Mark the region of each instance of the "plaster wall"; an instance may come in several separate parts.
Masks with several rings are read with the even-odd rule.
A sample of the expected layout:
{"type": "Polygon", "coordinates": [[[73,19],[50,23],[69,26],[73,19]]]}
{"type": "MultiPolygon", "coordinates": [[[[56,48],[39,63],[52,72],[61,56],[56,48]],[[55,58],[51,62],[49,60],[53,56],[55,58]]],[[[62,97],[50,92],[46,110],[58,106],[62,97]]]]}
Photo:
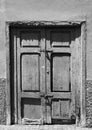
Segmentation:
{"type": "Polygon", "coordinates": [[[87,21],[87,43],[86,48],[87,46],[87,51],[86,55],[87,57],[86,66],[87,78],[88,80],[92,80],[92,1],[90,0],[0,0],[0,15],[1,13],[0,18],[0,47],[0,77],[6,77],[6,68],[5,64],[6,60],[5,49],[5,33],[4,29],[5,29],[4,21],[19,21],[26,20],[24,21],[43,20],[49,21],[56,20],[64,21],[69,20],[81,20],[86,19],[87,21]]]}
{"type": "MultiPolygon", "coordinates": [[[[71,21],[86,20],[87,22],[87,35],[86,54],[86,73],[87,87],[87,121],[92,124],[92,107],[91,109],[92,99],[90,99],[90,97],[92,94],[92,82],[90,82],[92,79],[92,0],[0,0],[0,73],[1,89],[4,85],[5,87],[5,81],[3,86],[3,79],[6,79],[7,75],[6,74],[6,52],[5,33],[5,22],[8,21],[41,21],[39,20],[48,21],[71,21]]],[[[5,102],[5,97],[4,99],[2,95],[1,98],[0,98],[3,103],[5,102]]],[[[4,112],[2,111],[6,109],[1,109],[2,107],[0,107],[0,110],[2,114],[4,112]]],[[[5,118],[2,119],[0,119],[0,121],[1,123],[3,119],[5,119],[5,118]]],[[[1,118],[3,116],[0,114],[1,118]]],[[[4,108],[5,108],[5,104],[3,107],[4,108]]],[[[5,90],[4,88],[4,90],[3,93],[5,90]]]]}

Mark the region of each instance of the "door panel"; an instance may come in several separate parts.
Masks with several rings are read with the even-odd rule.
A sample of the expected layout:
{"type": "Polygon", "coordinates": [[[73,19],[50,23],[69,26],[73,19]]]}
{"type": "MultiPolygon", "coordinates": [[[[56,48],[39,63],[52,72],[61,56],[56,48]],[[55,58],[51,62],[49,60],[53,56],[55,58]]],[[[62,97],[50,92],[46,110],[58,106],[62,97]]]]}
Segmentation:
{"type": "Polygon", "coordinates": [[[17,30],[17,51],[16,49],[17,57],[17,79],[18,87],[17,85],[18,95],[18,123],[21,124],[43,124],[43,123],[45,119],[45,101],[43,98],[43,96],[45,92],[45,87],[43,83],[44,83],[42,79],[43,76],[41,75],[45,75],[45,67],[41,67],[44,66],[45,66],[45,59],[43,58],[45,54],[39,50],[41,50],[41,47],[45,48],[45,42],[43,42],[43,31],[39,29],[25,29],[27,30],[22,29],[21,30],[17,30]]]}
{"type": "Polygon", "coordinates": [[[51,70],[52,69],[51,71],[52,75],[52,81],[53,79],[52,84],[52,91],[70,91],[69,87],[70,81],[69,82],[70,72],[69,73],[70,68],[69,70],[70,64],[70,55],[66,53],[67,54],[62,53],[60,54],[52,54],[51,58],[52,60],[51,70]]]}
{"type": "Polygon", "coordinates": [[[60,105],[59,101],[55,100],[57,101],[53,100],[52,103],[52,116],[56,118],[58,117],[59,119],[60,115],[60,105]]]}
{"type": "Polygon", "coordinates": [[[75,117],[75,94],[74,96],[75,90],[75,84],[73,87],[73,83],[75,83],[75,78],[72,82],[72,76],[76,75],[75,74],[73,75],[72,67],[74,63],[74,59],[76,59],[76,58],[72,50],[72,43],[74,47],[74,42],[71,40],[75,38],[73,37],[74,33],[73,30],[69,29],[61,29],[57,28],[59,29],[48,29],[46,35],[47,33],[46,42],[46,51],[47,49],[46,58],[46,74],[47,92],[47,99],[49,103],[47,105],[47,116],[51,117],[48,122],[49,123],[54,122],[61,123],[65,122],[66,123],[74,123],[76,118],[75,117]],[[71,118],[74,117],[73,119],[71,118]]]}
{"type": "Polygon", "coordinates": [[[25,32],[27,31],[22,31],[20,35],[22,36],[20,36],[21,38],[21,46],[26,47],[32,47],[33,46],[34,47],[39,46],[40,32],[39,31],[35,31],[31,30],[33,31],[29,31],[25,32]]]}
{"type": "Polygon", "coordinates": [[[40,124],[41,122],[41,120],[42,116],[41,118],[42,114],[41,101],[41,99],[31,98],[23,98],[22,101],[22,115],[21,115],[23,119],[22,122],[22,123],[31,124],[40,124]]]}
{"type": "Polygon", "coordinates": [[[52,31],[51,34],[51,38],[52,46],[56,47],[69,46],[70,42],[70,37],[71,39],[70,33],[70,32],[61,31],[63,32],[59,31],[55,30],[57,31],[52,31]]]}
{"type": "Polygon", "coordinates": [[[22,82],[22,91],[40,91],[39,88],[40,90],[39,81],[40,76],[38,75],[40,75],[39,72],[40,67],[39,64],[40,60],[39,59],[39,55],[35,54],[23,54],[21,57],[22,62],[21,60],[22,66],[21,65],[22,70],[21,74],[22,82]]]}
{"type": "Polygon", "coordinates": [[[70,117],[70,100],[66,100],[62,99],[64,100],[56,99],[58,100],[52,100],[52,118],[55,119],[69,119],[70,117]]]}

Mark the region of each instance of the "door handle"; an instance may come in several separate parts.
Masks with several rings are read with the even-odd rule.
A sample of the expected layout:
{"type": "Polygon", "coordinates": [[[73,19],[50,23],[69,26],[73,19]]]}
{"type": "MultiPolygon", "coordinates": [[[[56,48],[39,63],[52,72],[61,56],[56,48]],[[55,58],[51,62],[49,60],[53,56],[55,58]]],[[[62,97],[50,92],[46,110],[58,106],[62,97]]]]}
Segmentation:
{"type": "Polygon", "coordinates": [[[50,94],[50,95],[42,93],[41,92],[40,97],[45,99],[47,105],[51,106],[51,102],[53,95],[50,94]]]}
{"type": "Polygon", "coordinates": [[[49,95],[47,94],[45,98],[46,100],[46,104],[49,106],[51,106],[51,102],[53,97],[53,95],[49,95]]]}
{"type": "Polygon", "coordinates": [[[45,99],[50,98],[52,98],[54,96],[50,94],[50,95],[42,93],[40,93],[40,97],[44,97],[45,99]]]}

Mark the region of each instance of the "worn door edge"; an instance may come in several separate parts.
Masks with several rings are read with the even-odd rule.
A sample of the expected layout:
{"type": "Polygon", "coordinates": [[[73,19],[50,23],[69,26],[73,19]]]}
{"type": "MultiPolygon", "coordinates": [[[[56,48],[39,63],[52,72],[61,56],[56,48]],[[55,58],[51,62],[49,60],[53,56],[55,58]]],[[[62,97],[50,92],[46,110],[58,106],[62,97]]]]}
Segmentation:
{"type": "Polygon", "coordinates": [[[86,22],[83,22],[81,25],[81,80],[80,95],[80,105],[81,111],[80,109],[81,113],[80,111],[81,114],[80,119],[81,117],[81,122],[79,123],[83,126],[86,126],[86,100],[85,102],[86,94],[85,88],[86,76],[86,48],[87,44],[86,46],[87,42],[87,33],[86,22]]]}
{"type": "Polygon", "coordinates": [[[23,26],[21,27],[34,26],[41,26],[39,27],[46,26],[69,26],[67,27],[81,26],[81,78],[80,95],[80,112],[81,110],[80,119],[80,124],[81,126],[85,126],[86,124],[86,113],[85,98],[86,94],[85,96],[85,88],[86,72],[86,20],[82,20],[84,21],[16,21],[18,22],[9,21],[7,22],[6,20],[6,61],[7,71],[7,75],[6,92],[6,124],[9,125],[11,124],[11,111],[10,94],[10,39],[9,34],[10,36],[10,32],[9,30],[10,26],[14,27],[18,27],[23,26]]]}

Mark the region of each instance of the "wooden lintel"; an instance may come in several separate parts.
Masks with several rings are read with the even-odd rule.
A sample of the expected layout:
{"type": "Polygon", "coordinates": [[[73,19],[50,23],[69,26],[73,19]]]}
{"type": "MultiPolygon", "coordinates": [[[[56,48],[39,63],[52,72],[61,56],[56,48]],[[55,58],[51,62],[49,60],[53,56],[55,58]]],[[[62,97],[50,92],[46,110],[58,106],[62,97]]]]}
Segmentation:
{"type": "Polygon", "coordinates": [[[15,27],[20,26],[78,26],[82,24],[84,21],[85,23],[84,19],[83,21],[6,21],[8,22],[5,22],[11,26],[17,26],[15,27]]]}

